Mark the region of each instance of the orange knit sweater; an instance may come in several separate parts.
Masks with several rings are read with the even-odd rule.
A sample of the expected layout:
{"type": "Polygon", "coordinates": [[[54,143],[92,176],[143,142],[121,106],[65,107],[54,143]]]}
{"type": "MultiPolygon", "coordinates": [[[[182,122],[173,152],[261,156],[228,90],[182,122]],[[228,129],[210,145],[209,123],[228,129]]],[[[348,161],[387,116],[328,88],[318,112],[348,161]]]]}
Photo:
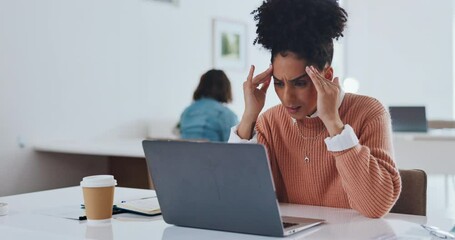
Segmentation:
{"type": "Polygon", "coordinates": [[[344,124],[349,124],[354,130],[359,140],[359,144],[353,148],[338,152],[328,152],[324,140],[329,135],[322,121],[318,117],[305,119],[293,124],[292,120],[282,105],[278,105],[265,112],[258,120],[256,127],[258,142],[264,144],[268,152],[278,200],[282,202],[343,208],[353,208],[368,217],[380,217],[389,212],[398,197],[401,190],[401,181],[399,173],[393,160],[393,153],[390,118],[388,113],[380,102],[373,98],[365,96],[350,94],[346,94],[339,109],[340,117],[344,124]],[[309,160],[305,161],[307,155],[309,160]]]}

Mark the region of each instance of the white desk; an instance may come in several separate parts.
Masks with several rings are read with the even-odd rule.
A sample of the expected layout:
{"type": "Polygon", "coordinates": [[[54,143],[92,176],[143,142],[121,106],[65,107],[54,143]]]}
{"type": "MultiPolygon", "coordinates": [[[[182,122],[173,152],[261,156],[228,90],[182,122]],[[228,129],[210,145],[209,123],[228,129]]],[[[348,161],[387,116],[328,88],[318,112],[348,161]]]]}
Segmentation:
{"type": "MultiPolygon", "coordinates": [[[[129,214],[123,214],[115,215],[110,226],[100,227],[87,226],[86,221],[71,220],[42,214],[43,210],[65,206],[79,206],[82,202],[82,192],[80,187],[73,187],[11,196],[0,198],[0,202],[8,202],[10,209],[8,216],[0,216],[0,239],[82,239],[86,238],[99,239],[162,239],[171,240],[196,239],[201,240],[226,239],[261,239],[265,240],[274,238],[242,234],[178,227],[166,224],[160,216],[152,217],[139,217],[129,214]]],[[[322,225],[292,236],[286,239],[394,239],[403,237],[409,239],[431,239],[429,233],[419,226],[420,222],[436,225],[445,230],[451,230],[455,223],[454,216],[431,215],[427,217],[397,214],[389,214],[381,219],[370,219],[362,216],[354,210],[297,205],[281,205],[283,215],[322,218],[327,220],[327,224],[322,225]]],[[[118,187],[115,193],[115,201],[145,197],[153,194],[153,190],[144,190],[118,187]]]]}
{"type": "Polygon", "coordinates": [[[112,139],[98,139],[76,140],[41,142],[34,145],[34,149],[38,151],[73,154],[94,155],[98,156],[121,157],[141,158],[145,158],[144,152],[142,148],[142,142],[145,138],[114,138],[112,139]]]}
{"type": "MultiPolygon", "coordinates": [[[[142,146],[142,142],[145,138],[138,137],[136,138],[120,138],[73,140],[65,140],[34,143],[34,149],[38,151],[60,153],[77,154],[103,156],[118,157],[145,158],[142,146]]],[[[393,135],[395,140],[413,142],[426,142],[430,141],[439,142],[449,142],[452,146],[455,142],[455,129],[435,129],[425,133],[399,133],[395,132],[393,135]]]]}
{"type": "Polygon", "coordinates": [[[455,141],[455,129],[429,129],[428,132],[394,132],[394,137],[404,139],[418,141],[455,141]]]}
{"type": "Polygon", "coordinates": [[[108,173],[116,176],[119,186],[149,189],[153,187],[146,164],[144,152],[142,148],[142,142],[144,138],[123,138],[101,139],[71,140],[66,140],[35,143],[34,148],[36,151],[43,152],[61,154],[74,154],[98,156],[103,156],[108,158],[109,169],[108,173]]]}
{"type": "MultiPolygon", "coordinates": [[[[147,189],[153,188],[153,184],[149,177],[142,145],[143,138],[137,137],[119,138],[75,140],[40,142],[34,145],[35,150],[43,152],[70,154],[77,154],[99,156],[104,156],[108,158],[109,162],[109,173],[115,176],[119,182],[119,186],[141,188],[147,189]]],[[[424,169],[427,173],[444,174],[455,174],[455,161],[451,161],[455,144],[455,129],[438,129],[425,133],[394,133],[393,139],[395,154],[395,160],[399,168],[404,169],[424,169]]]]}
{"type": "Polygon", "coordinates": [[[406,169],[412,169],[416,168],[425,170],[427,173],[446,174],[455,174],[455,161],[453,161],[453,149],[455,149],[455,129],[436,129],[430,131],[427,133],[394,133],[393,144],[394,142],[395,160],[399,168],[406,169]]]}

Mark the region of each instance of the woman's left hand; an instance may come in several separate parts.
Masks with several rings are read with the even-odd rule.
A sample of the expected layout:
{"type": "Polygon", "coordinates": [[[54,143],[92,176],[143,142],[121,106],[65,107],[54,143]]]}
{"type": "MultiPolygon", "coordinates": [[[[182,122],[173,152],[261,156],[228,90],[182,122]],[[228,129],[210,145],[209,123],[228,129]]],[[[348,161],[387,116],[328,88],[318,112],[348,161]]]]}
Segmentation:
{"type": "Polygon", "coordinates": [[[344,125],[340,118],[338,110],[338,105],[340,90],[339,78],[335,77],[333,80],[325,78],[315,67],[311,66],[307,66],[306,71],[311,79],[316,89],[317,93],[317,109],[318,115],[325,125],[331,137],[341,133],[344,127],[344,125]]]}

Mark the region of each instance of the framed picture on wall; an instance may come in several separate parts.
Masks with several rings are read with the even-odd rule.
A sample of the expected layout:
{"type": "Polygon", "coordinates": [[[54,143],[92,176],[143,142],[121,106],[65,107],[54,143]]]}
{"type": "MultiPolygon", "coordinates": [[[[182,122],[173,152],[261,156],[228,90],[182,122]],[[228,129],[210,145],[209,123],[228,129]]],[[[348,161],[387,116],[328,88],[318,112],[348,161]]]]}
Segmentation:
{"type": "Polygon", "coordinates": [[[246,24],[240,22],[218,19],[213,19],[213,34],[212,38],[213,44],[212,62],[214,68],[224,70],[244,70],[246,66],[246,60],[247,56],[246,51],[247,35],[247,29],[246,24]]]}

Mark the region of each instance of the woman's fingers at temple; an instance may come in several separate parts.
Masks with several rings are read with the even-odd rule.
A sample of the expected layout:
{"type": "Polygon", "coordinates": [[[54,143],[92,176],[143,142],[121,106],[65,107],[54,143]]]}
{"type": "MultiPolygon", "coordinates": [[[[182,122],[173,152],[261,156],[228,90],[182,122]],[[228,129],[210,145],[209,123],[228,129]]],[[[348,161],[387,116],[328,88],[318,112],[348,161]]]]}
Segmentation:
{"type": "Polygon", "coordinates": [[[263,84],[260,88],[261,91],[267,91],[268,86],[269,86],[272,74],[272,67],[271,65],[268,69],[254,77],[255,66],[251,65],[247,79],[244,86],[245,86],[251,89],[257,88],[260,84],[263,84]]]}
{"type": "Polygon", "coordinates": [[[270,67],[268,69],[254,77],[253,80],[253,84],[257,86],[262,83],[269,81],[271,78],[273,69],[271,64],[270,67]]]}
{"type": "Polygon", "coordinates": [[[331,80],[330,79],[326,79],[321,73],[317,71],[317,69],[312,66],[308,67],[307,66],[307,71],[317,90],[318,91],[323,90],[327,90],[323,88],[325,87],[329,87],[334,86],[338,88],[340,87],[339,82],[339,78],[337,77],[331,80]]]}
{"type": "Polygon", "coordinates": [[[265,94],[267,91],[267,90],[270,85],[271,81],[271,76],[268,77],[268,78],[263,84],[260,88],[259,90],[265,94]]]}
{"type": "Polygon", "coordinates": [[[250,79],[250,81],[253,77],[255,69],[255,66],[253,65],[251,65],[249,72],[248,79],[250,79]]]}
{"type": "Polygon", "coordinates": [[[335,77],[332,82],[335,84],[336,84],[336,86],[340,87],[340,85],[339,78],[337,77],[335,77]]]}
{"type": "Polygon", "coordinates": [[[249,73],[247,79],[244,83],[244,93],[245,109],[240,123],[238,132],[240,136],[251,138],[252,127],[256,121],[259,114],[264,106],[266,96],[266,92],[270,84],[272,73],[272,69],[271,65],[267,70],[255,76],[254,75],[255,66],[253,64],[250,68],[249,73]]]}
{"type": "Polygon", "coordinates": [[[329,84],[331,81],[327,79],[313,66],[309,67],[311,68],[314,74],[320,82],[321,85],[324,86],[324,84],[329,84]]]}
{"type": "Polygon", "coordinates": [[[323,90],[321,84],[320,80],[319,80],[317,75],[315,73],[311,67],[307,66],[306,67],[305,69],[308,75],[309,75],[311,80],[317,91],[318,92],[322,91],[323,90]]]}
{"type": "Polygon", "coordinates": [[[247,79],[247,82],[252,83],[254,73],[255,69],[255,66],[253,65],[251,65],[247,79]]]}

